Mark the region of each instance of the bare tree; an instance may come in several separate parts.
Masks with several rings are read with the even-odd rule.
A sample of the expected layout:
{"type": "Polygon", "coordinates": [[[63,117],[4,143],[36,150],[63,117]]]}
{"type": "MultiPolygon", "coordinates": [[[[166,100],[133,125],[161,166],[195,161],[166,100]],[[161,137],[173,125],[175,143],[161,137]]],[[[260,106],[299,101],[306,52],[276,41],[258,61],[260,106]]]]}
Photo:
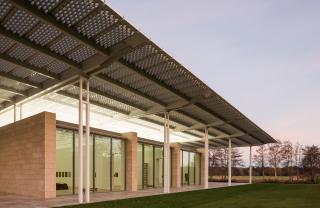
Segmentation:
{"type": "Polygon", "coordinates": [[[313,145],[311,146],[307,146],[304,148],[303,149],[303,156],[304,156],[302,160],[303,167],[304,167],[306,171],[309,175],[311,179],[311,181],[315,183],[316,181],[316,171],[319,167],[320,169],[320,148],[317,146],[313,145]]]}
{"type": "Polygon", "coordinates": [[[253,156],[253,162],[256,167],[261,168],[261,173],[262,171],[261,175],[263,176],[264,179],[265,174],[264,170],[265,166],[265,157],[267,150],[264,145],[260,145],[256,150],[256,152],[253,156]]]}
{"type": "Polygon", "coordinates": [[[244,166],[244,162],[242,153],[240,152],[238,148],[232,148],[231,155],[231,163],[232,167],[242,167],[244,166]]]}
{"type": "Polygon", "coordinates": [[[302,145],[301,144],[297,142],[294,146],[293,155],[295,165],[294,163],[294,165],[296,169],[296,174],[298,180],[300,177],[301,160],[302,149],[302,145]]]}
{"type": "Polygon", "coordinates": [[[287,140],[283,142],[282,141],[281,150],[280,150],[282,161],[283,167],[285,167],[287,169],[288,175],[290,179],[291,180],[292,180],[292,176],[291,172],[293,159],[293,147],[292,142],[291,142],[287,140]]]}
{"type": "Polygon", "coordinates": [[[276,178],[277,176],[277,169],[280,164],[282,160],[281,153],[281,141],[277,141],[279,142],[277,143],[268,144],[268,161],[270,166],[274,168],[274,174],[276,178]]]}

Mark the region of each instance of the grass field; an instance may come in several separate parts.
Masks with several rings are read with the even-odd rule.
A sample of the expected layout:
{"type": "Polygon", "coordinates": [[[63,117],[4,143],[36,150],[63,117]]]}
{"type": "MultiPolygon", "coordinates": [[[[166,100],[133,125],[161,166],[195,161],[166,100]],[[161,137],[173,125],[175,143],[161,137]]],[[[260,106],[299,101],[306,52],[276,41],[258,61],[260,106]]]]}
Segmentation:
{"type": "Polygon", "coordinates": [[[320,185],[303,185],[267,184],[256,184],[252,185],[248,185],[205,190],[154,196],[122,200],[96,203],[84,205],[71,206],[77,208],[155,208],[206,208],[214,207],[219,208],[225,207],[232,208],[311,208],[320,207],[320,185]]]}
{"type": "MultiPolygon", "coordinates": [[[[264,180],[273,180],[284,181],[288,181],[289,179],[289,177],[287,176],[276,176],[278,177],[272,176],[253,176],[253,181],[257,181],[260,182],[264,180]]],[[[241,181],[247,181],[249,180],[249,176],[232,176],[232,180],[241,181]]],[[[220,176],[210,176],[209,179],[214,180],[220,180],[224,177],[220,176]]]]}

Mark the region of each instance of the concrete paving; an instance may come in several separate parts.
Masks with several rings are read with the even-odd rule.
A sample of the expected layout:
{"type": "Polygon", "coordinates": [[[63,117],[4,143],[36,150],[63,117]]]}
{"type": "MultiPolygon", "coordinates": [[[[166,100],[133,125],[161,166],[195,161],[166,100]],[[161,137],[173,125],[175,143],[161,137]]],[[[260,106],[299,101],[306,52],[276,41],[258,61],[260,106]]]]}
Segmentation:
{"type": "MultiPolygon", "coordinates": [[[[77,195],[59,196],[53,199],[43,200],[38,200],[27,197],[17,196],[18,195],[4,194],[0,193],[0,208],[40,208],[57,207],[65,205],[77,204],[77,195]]],[[[136,192],[120,192],[98,193],[91,193],[91,202],[97,202],[115,200],[147,196],[164,194],[162,189],[147,189],[145,190],[140,190],[136,192]]],[[[191,191],[195,190],[199,190],[204,189],[200,186],[185,186],[178,189],[171,189],[171,193],[191,191]]],[[[217,188],[226,187],[228,183],[209,183],[209,188],[217,188]]],[[[244,183],[233,183],[232,186],[240,185],[244,185],[244,183]]]]}

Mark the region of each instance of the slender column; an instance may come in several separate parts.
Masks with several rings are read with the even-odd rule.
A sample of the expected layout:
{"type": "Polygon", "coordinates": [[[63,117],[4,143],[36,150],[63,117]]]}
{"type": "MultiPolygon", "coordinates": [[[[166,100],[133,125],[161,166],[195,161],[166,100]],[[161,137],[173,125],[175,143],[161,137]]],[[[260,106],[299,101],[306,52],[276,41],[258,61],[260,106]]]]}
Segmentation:
{"type": "Polygon", "coordinates": [[[23,118],[23,106],[24,105],[20,104],[20,120],[24,119],[23,118]]]}
{"type": "Polygon", "coordinates": [[[14,120],[15,123],[17,120],[17,116],[16,118],[17,112],[17,107],[15,103],[14,105],[13,112],[14,116],[13,114],[14,120]]]}
{"type": "Polygon", "coordinates": [[[250,144],[250,148],[249,163],[249,184],[252,184],[252,147],[250,144]]]}
{"type": "Polygon", "coordinates": [[[83,96],[82,98],[83,92],[83,81],[82,77],[80,77],[79,82],[80,91],[79,94],[79,124],[78,128],[79,132],[79,160],[79,167],[78,172],[79,172],[78,191],[78,201],[79,203],[83,203],[83,96]]]}
{"type": "Polygon", "coordinates": [[[167,132],[166,130],[167,136],[167,153],[168,151],[167,156],[168,154],[167,159],[167,166],[168,164],[167,172],[167,176],[168,178],[167,183],[168,183],[167,188],[167,190],[168,188],[167,193],[170,193],[171,181],[171,169],[170,165],[171,157],[170,138],[170,120],[169,111],[167,114],[167,132]]]}
{"type": "Polygon", "coordinates": [[[169,193],[170,191],[170,148],[169,129],[169,114],[170,113],[166,112],[164,118],[165,116],[164,125],[164,193],[169,193]]]}
{"type": "Polygon", "coordinates": [[[231,179],[232,175],[231,166],[232,161],[231,160],[231,138],[229,138],[229,142],[228,153],[228,186],[231,186],[231,179]]]}
{"type": "Polygon", "coordinates": [[[209,152],[208,136],[208,129],[206,128],[205,127],[204,143],[205,144],[204,151],[204,188],[207,189],[208,187],[208,176],[209,162],[208,157],[209,159],[208,150],[209,152]]]}
{"type": "Polygon", "coordinates": [[[85,198],[87,203],[90,202],[90,92],[89,79],[87,79],[86,84],[86,89],[87,93],[86,100],[86,177],[85,198]]]}

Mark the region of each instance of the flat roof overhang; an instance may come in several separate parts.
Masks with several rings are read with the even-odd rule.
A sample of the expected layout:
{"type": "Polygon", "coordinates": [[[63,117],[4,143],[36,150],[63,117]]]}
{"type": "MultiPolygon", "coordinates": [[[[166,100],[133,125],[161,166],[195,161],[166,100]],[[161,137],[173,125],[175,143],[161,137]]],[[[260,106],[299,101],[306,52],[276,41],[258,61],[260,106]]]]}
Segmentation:
{"type": "Polygon", "coordinates": [[[164,112],[170,111],[171,131],[188,133],[198,137],[199,141],[190,142],[190,145],[203,146],[202,140],[204,129],[208,127],[210,146],[227,146],[227,139],[232,138],[233,146],[251,146],[277,142],[272,137],[260,128],[224,99],[144,35],[117,13],[101,1],[97,0],[81,0],[77,1],[61,0],[57,1],[39,0],[0,0],[0,113],[17,104],[24,103],[43,95],[53,92],[57,94],[76,99],[79,97],[79,76],[90,78],[90,100],[91,104],[114,111],[119,119],[135,118],[163,125],[164,112]]]}

